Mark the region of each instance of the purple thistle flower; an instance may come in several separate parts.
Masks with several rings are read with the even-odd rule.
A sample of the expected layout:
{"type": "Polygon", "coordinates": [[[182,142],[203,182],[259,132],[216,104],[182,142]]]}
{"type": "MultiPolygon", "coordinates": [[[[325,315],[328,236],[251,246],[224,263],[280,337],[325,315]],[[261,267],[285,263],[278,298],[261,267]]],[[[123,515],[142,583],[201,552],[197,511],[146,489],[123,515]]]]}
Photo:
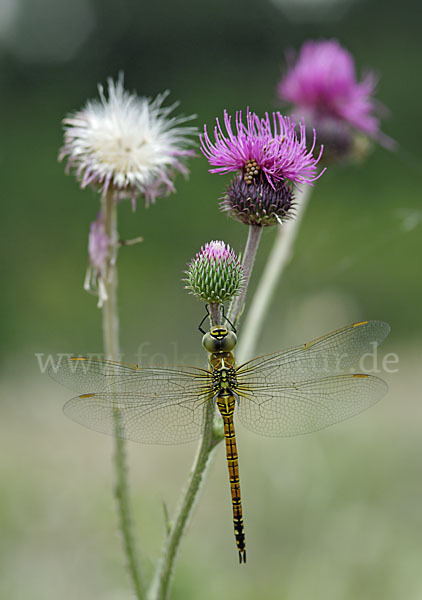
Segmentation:
{"type": "Polygon", "coordinates": [[[74,167],[82,188],[90,184],[94,185],[106,193],[109,188],[115,189],[120,197],[130,197],[134,207],[136,197],[142,194],[145,198],[147,205],[160,196],[165,196],[174,191],[173,178],[178,171],[186,176],[188,172],[184,162],[187,157],[194,155],[194,151],[188,147],[194,145],[189,137],[196,133],[196,127],[180,126],[195,117],[170,116],[177,103],[167,107],[161,106],[169,92],[161,93],[153,100],[124,91],[122,75],[118,81],[108,80],[108,98],[104,92],[103,87],[99,86],[100,100],[89,101],[83,109],[67,117],[63,122],[65,126],[64,143],[59,155],[59,160],[68,157],[67,169],[74,167]]]}
{"type": "Polygon", "coordinates": [[[221,303],[231,299],[239,294],[244,281],[243,269],[238,258],[233,250],[222,241],[212,241],[205,244],[188,265],[188,270],[184,273],[188,276],[183,280],[186,284],[185,289],[202,300],[209,303],[221,303]]]}
{"type": "Polygon", "coordinates": [[[294,183],[310,184],[321,176],[322,172],[317,173],[317,164],[322,154],[322,147],[317,157],[314,156],[316,137],[314,131],[311,149],[306,148],[306,132],[304,122],[300,123],[297,130],[294,119],[282,116],[278,111],[270,116],[267,112],[264,118],[260,118],[248,108],[246,112],[246,125],[242,119],[242,111],[236,112],[234,132],[232,126],[232,117],[224,110],[225,134],[218,119],[214,132],[214,142],[210,138],[204,125],[204,134],[200,136],[203,153],[214,168],[209,172],[222,174],[241,170],[246,183],[250,184],[261,172],[273,189],[276,183],[282,180],[288,180],[294,183]]]}
{"type": "Polygon", "coordinates": [[[278,94],[280,99],[293,105],[295,113],[305,118],[308,123],[317,128],[320,137],[324,137],[321,132],[337,133],[337,137],[344,137],[347,133],[346,125],[379,141],[384,145],[391,148],[395,143],[380,132],[378,119],[376,113],[379,106],[373,98],[377,80],[373,72],[367,72],[361,81],[357,81],[354,60],[351,54],[335,40],[325,40],[323,41],[308,41],[304,43],[296,59],[292,61],[289,69],[278,86],[278,94]]]}
{"type": "Polygon", "coordinates": [[[110,245],[110,238],[106,235],[101,213],[100,213],[95,221],[91,223],[88,241],[88,250],[89,262],[84,284],[85,290],[98,295],[98,306],[101,307],[107,298],[104,282],[110,245]]]}

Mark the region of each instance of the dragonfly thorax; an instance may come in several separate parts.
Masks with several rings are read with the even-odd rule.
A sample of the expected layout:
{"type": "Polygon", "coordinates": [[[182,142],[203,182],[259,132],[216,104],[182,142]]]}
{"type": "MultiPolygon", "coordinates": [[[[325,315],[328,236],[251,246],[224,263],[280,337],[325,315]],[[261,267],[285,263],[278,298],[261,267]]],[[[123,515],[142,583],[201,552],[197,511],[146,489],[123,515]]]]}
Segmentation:
{"type": "Polygon", "coordinates": [[[220,394],[226,395],[228,391],[232,391],[236,389],[237,385],[235,361],[233,353],[229,352],[220,352],[218,353],[211,353],[209,360],[212,371],[213,383],[213,389],[220,394]]]}
{"type": "Polygon", "coordinates": [[[209,359],[210,365],[213,371],[228,370],[235,368],[235,361],[234,356],[232,352],[214,352],[216,353],[211,353],[209,359]]]}
{"type": "Polygon", "coordinates": [[[202,343],[203,347],[210,353],[231,352],[234,348],[237,342],[237,337],[235,333],[222,326],[214,326],[203,336],[202,343]]]}

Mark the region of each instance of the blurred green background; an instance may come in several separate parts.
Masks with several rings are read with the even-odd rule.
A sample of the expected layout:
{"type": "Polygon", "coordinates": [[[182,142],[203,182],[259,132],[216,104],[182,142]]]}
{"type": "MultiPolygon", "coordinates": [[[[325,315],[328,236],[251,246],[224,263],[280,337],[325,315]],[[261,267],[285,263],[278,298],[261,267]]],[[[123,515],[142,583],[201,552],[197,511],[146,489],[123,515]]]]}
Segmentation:
{"type": "MultiPolygon", "coordinates": [[[[0,471],[0,597],[9,600],[127,599],[132,597],[121,554],[111,493],[111,439],[80,428],[63,417],[60,402],[70,394],[41,373],[36,354],[101,352],[101,317],[94,298],[83,292],[88,228],[100,206],[93,190],[80,191],[74,177],[66,176],[56,157],[62,141],[61,118],[97,95],[96,84],[124,70],[126,88],[151,97],[168,87],[185,114],[196,113],[198,126],[213,123],[216,115],[248,106],[259,112],[276,109],[275,87],[282,72],[285,50],[309,38],[336,38],[354,54],[360,71],[369,66],[381,75],[377,97],[392,110],[382,129],[400,143],[394,154],[377,147],[362,165],[330,169],[316,186],[291,263],[271,307],[259,344],[260,353],[288,347],[353,321],[376,317],[390,322],[393,331],[381,352],[395,352],[400,356],[399,373],[386,375],[392,390],[379,406],[351,421],[311,436],[282,440],[259,438],[239,429],[240,459],[249,563],[239,569],[233,541],[227,476],[222,447],[217,453],[178,559],[172,599],[229,597],[290,600],[415,599],[422,598],[421,545],[422,517],[420,375],[421,222],[420,131],[420,43],[419,4],[408,0],[398,3],[332,0],[281,0],[148,3],[129,0],[0,0],[0,31],[2,220],[1,368],[0,471]]],[[[197,153],[188,182],[179,177],[176,194],[145,210],[141,200],[134,215],[127,201],[119,207],[120,233],[124,239],[142,235],[145,243],[120,251],[119,265],[122,344],[127,360],[134,361],[139,346],[155,362],[203,362],[197,328],[204,308],[184,291],[180,280],[186,263],[205,241],[222,239],[241,251],[247,230],[218,212],[217,202],[228,179],[207,173],[207,161],[197,153]]],[[[138,541],[147,574],[158,555],[163,532],[162,500],[173,510],[196,449],[193,444],[172,448],[129,445],[131,480],[138,541]]],[[[251,291],[273,241],[273,229],[265,232],[251,291]]]]}

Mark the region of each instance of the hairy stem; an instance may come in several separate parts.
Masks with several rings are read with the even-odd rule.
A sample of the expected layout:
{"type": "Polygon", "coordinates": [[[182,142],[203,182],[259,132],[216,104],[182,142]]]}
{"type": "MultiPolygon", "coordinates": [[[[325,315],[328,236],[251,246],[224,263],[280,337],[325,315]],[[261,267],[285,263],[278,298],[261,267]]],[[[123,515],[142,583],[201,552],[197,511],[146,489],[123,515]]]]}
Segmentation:
{"type": "Polygon", "coordinates": [[[238,323],[243,310],[248,286],[262,232],[262,226],[258,225],[249,225],[248,236],[245,249],[242,260],[242,265],[245,279],[244,284],[240,293],[233,301],[229,313],[229,318],[232,323],[236,325],[238,323]]]}
{"type": "Polygon", "coordinates": [[[310,195],[311,187],[307,185],[296,195],[296,213],[294,219],[287,221],[278,227],[274,244],[250,305],[243,325],[241,338],[237,351],[239,362],[243,362],[251,357],[255,350],[258,338],[262,328],[263,322],[278,283],[286,266],[291,259],[293,248],[310,195]]]}
{"type": "MultiPolygon", "coordinates": [[[[109,239],[109,247],[104,285],[107,297],[103,304],[103,331],[104,347],[106,358],[112,360],[118,360],[120,352],[119,337],[119,322],[117,300],[117,269],[116,265],[118,244],[117,221],[117,206],[113,192],[109,191],[103,198],[102,205],[102,213],[104,222],[105,232],[109,239]]],[[[114,493],[117,507],[119,526],[123,542],[123,547],[126,558],[128,570],[137,599],[143,600],[145,596],[137,559],[132,531],[132,520],[131,516],[126,458],[125,441],[121,436],[122,428],[119,411],[116,409],[114,413],[115,422],[114,453],[113,459],[115,472],[115,480],[114,493]]]]}
{"type": "MultiPolygon", "coordinates": [[[[190,474],[188,482],[178,505],[174,519],[170,525],[156,572],[148,594],[148,600],[167,600],[177,552],[199,494],[209,461],[213,450],[223,438],[221,432],[214,431],[214,424],[215,406],[212,398],[208,399],[205,410],[205,417],[204,430],[190,474]]],[[[215,304],[210,312],[212,326],[218,324],[220,316],[219,306],[215,304]]]]}
{"type": "Polygon", "coordinates": [[[167,600],[176,556],[185,530],[199,494],[201,486],[212,451],[220,439],[216,440],[213,435],[214,404],[211,400],[207,401],[204,432],[189,477],[187,487],[183,493],[164,545],[161,557],[148,596],[148,600],[167,600]]]}
{"type": "Polygon", "coordinates": [[[102,213],[104,224],[105,232],[109,240],[109,245],[107,261],[106,272],[104,279],[104,284],[107,294],[107,300],[104,301],[103,308],[103,330],[104,348],[107,359],[118,360],[120,352],[119,335],[119,321],[117,303],[117,270],[116,266],[117,254],[117,248],[116,243],[118,238],[117,229],[117,209],[113,193],[109,192],[103,197],[102,208],[102,213]]]}
{"type": "Polygon", "coordinates": [[[220,325],[221,321],[221,317],[220,304],[218,303],[210,303],[209,305],[209,309],[211,324],[214,325],[220,325]]]}

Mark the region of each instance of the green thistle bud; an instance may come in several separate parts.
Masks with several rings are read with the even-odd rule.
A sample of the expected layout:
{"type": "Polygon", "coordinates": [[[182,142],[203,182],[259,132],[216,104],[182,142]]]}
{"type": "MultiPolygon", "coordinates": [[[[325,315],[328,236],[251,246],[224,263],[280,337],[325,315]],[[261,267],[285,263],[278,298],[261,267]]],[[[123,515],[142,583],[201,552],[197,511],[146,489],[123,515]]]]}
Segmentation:
{"type": "Polygon", "coordinates": [[[185,289],[202,300],[208,303],[222,303],[231,299],[239,294],[244,280],[243,270],[238,258],[232,249],[222,241],[212,241],[204,245],[188,265],[188,270],[185,272],[187,276],[184,280],[186,283],[185,289]]]}

